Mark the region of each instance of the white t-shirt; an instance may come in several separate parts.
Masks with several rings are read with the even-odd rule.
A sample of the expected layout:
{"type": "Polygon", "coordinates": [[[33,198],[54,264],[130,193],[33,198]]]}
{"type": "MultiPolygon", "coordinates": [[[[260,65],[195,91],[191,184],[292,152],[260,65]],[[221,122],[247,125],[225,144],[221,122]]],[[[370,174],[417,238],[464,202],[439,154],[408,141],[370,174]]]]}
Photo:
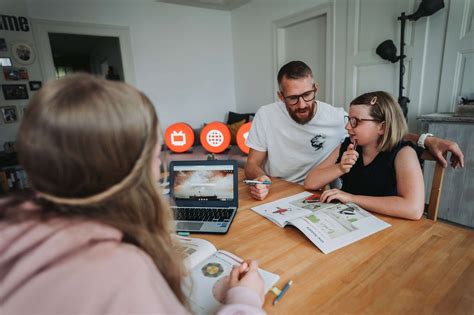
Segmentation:
{"type": "Polygon", "coordinates": [[[311,121],[302,125],[294,121],[289,114],[283,102],[278,102],[263,106],[258,110],[254,119],[246,143],[251,148],[263,152],[267,152],[267,158],[264,169],[267,175],[274,177],[279,177],[292,182],[302,183],[308,173],[313,167],[326,159],[330,154],[344,139],[347,135],[344,122],[345,111],[341,108],[337,108],[317,100],[317,112],[311,121]]]}

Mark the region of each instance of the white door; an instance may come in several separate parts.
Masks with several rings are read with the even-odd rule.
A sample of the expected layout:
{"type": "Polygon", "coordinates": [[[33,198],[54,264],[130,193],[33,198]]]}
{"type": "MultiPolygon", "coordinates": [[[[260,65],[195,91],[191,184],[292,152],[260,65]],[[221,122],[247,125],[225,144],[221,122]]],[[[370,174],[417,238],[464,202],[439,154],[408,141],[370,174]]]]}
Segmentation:
{"type": "Polygon", "coordinates": [[[453,112],[460,96],[474,99],[474,1],[466,0],[457,0],[455,1],[450,1],[449,13],[447,30],[442,69],[441,80],[438,103],[438,112],[453,112]]]}
{"type": "Polygon", "coordinates": [[[290,61],[297,60],[303,61],[312,69],[314,78],[319,85],[318,99],[329,103],[333,102],[331,96],[332,61],[333,59],[331,45],[327,43],[332,39],[332,29],[330,25],[331,16],[329,13],[331,9],[329,6],[313,9],[302,14],[285,18],[276,22],[276,55],[275,78],[280,67],[290,61]]]}

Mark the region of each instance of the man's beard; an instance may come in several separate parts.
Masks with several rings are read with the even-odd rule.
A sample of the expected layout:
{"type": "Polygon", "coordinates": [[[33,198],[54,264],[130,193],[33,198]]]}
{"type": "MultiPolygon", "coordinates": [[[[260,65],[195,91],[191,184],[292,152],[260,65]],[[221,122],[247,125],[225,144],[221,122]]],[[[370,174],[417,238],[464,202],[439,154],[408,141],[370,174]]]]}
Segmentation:
{"type": "Polygon", "coordinates": [[[287,107],[287,111],[288,111],[290,116],[293,120],[299,124],[303,125],[311,121],[314,116],[315,112],[315,102],[313,102],[312,105],[305,108],[301,110],[302,109],[298,109],[292,110],[293,109],[287,107]],[[305,118],[301,118],[297,116],[297,113],[309,113],[305,118]]]}

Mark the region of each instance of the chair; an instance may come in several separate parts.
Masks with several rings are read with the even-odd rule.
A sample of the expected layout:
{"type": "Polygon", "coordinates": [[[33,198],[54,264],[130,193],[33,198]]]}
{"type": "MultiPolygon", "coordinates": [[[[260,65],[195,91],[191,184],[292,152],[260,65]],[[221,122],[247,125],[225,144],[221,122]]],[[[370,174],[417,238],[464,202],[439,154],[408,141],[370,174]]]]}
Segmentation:
{"type": "Polygon", "coordinates": [[[435,161],[435,166],[432,180],[430,196],[428,204],[425,204],[425,212],[427,212],[427,218],[431,220],[436,221],[437,219],[438,211],[440,200],[443,179],[445,170],[428,151],[424,150],[422,154],[421,159],[425,161],[435,161]]]}

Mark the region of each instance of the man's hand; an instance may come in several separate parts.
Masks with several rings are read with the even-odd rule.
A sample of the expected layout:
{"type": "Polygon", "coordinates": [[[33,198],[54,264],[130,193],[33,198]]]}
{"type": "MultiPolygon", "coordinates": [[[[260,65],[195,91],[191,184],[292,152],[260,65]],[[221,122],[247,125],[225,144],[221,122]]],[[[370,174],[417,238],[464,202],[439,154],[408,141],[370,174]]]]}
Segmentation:
{"type": "MultiPolygon", "coordinates": [[[[269,193],[270,185],[264,184],[257,184],[255,185],[249,186],[250,192],[253,198],[254,198],[258,200],[263,200],[268,194],[269,193]]],[[[256,178],[253,180],[264,181],[271,181],[269,177],[265,175],[256,178]]]]}
{"type": "Polygon", "coordinates": [[[442,139],[435,137],[428,137],[425,141],[425,146],[429,151],[444,168],[448,167],[448,163],[446,159],[448,152],[451,152],[450,163],[453,168],[464,167],[464,156],[457,143],[449,140],[442,139]]]}

